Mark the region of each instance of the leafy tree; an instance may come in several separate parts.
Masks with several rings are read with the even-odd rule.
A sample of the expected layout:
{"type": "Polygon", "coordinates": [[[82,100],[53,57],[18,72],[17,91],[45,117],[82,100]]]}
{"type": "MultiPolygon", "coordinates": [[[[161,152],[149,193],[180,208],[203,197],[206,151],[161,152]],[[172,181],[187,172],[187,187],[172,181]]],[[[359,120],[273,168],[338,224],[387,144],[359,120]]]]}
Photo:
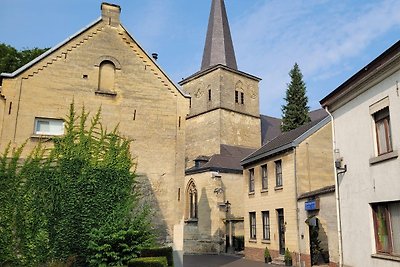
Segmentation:
{"type": "Polygon", "coordinates": [[[308,122],[310,122],[308,102],[308,99],[306,95],[306,86],[303,80],[303,76],[297,63],[295,63],[293,68],[290,70],[289,75],[291,77],[291,81],[288,85],[285,98],[286,104],[282,106],[282,111],[283,113],[281,129],[284,133],[285,132],[292,130],[308,122]]]}
{"type": "Polygon", "coordinates": [[[53,147],[47,148],[41,145],[37,146],[27,158],[22,161],[20,157],[24,146],[14,149],[8,148],[0,158],[0,237],[0,264],[9,263],[13,266],[33,266],[52,260],[65,260],[73,258],[77,264],[87,265],[95,257],[111,266],[127,262],[128,259],[135,257],[140,248],[152,245],[154,238],[148,218],[148,210],[138,206],[138,194],[135,186],[134,163],[129,150],[131,141],[119,135],[117,128],[109,132],[102,127],[100,111],[89,121],[89,114],[83,109],[80,117],[76,113],[72,103],[66,122],[66,135],[53,138],[53,147]],[[104,250],[109,254],[102,258],[104,250]]]}
{"type": "Polygon", "coordinates": [[[25,49],[21,51],[17,51],[14,47],[0,42],[0,73],[11,73],[34,59],[49,49],[48,48],[40,49],[42,48],[25,49]]]}

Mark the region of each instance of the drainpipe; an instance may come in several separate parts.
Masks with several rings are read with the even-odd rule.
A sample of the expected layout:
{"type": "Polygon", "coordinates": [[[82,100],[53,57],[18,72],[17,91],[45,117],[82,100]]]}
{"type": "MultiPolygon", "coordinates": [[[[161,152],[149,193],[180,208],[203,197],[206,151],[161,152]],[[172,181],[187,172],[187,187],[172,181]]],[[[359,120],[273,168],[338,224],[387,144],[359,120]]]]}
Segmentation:
{"type": "MultiPolygon", "coordinates": [[[[339,190],[338,177],[339,172],[338,174],[335,163],[333,165],[335,176],[335,191],[336,205],[337,219],[338,231],[338,235],[339,257],[339,267],[343,267],[343,258],[342,237],[341,219],[340,198],[339,190]]],[[[329,111],[327,107],[325,107],[325,110],[329,115],[331,119],[332,127],[332,137],[333,159],[335,160],[336,141],[335,136],[334,118],[332,114],[329,111]]]]}
{"type": "Polygon", "coordinates": [[[297,266],[301,266],[301,251],[300,230],[300,226],[299,228],[300,223],[299,219],[299,215],[298,198],[297,200],[298,195],[298,191],[297,186],[298,186],[297,181],[297,168],[296,163],[297,165],[296,158],[297,154],[296,153],[297,149],[295,147],[294,149],[294,168],[295,186],[295,202],[296,212],[297,228],[297,232],[298,250],[298,261],[299,265],[297,266]]]}

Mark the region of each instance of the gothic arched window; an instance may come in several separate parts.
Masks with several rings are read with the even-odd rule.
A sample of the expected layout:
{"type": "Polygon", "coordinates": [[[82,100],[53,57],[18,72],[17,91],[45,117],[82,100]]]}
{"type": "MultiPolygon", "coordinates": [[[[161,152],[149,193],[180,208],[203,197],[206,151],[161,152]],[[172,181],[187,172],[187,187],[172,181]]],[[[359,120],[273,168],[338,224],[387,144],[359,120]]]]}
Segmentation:
{"type": "Polygon", "coordinates": [[[101,63],[99,67],[99,79],[98,90],[101,91],[114,91],[115,73],[115,65],[110,61],[107,60],[102,62],[101,63]]]}
{"type": "Polygon", "coordinates": [[[195,185],[194,181],[190,181],[187,188],[187,218],[190,219],[197,219],[198,217],[198,213],[197,200],[198,196],[197,189],[195,185]]]}

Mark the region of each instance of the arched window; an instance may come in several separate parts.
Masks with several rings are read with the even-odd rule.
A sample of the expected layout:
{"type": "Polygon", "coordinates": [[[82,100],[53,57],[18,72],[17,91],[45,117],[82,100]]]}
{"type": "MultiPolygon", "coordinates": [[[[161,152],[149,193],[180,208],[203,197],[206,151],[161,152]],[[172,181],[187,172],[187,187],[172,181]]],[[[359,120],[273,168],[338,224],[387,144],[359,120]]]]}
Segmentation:
{"type": "Polygon", "coordinates": [[[101,63],[99,67],[99,81],[98,90],[101,91],[114,91],[115,73],[115,65],[110,61],[107,60],[102,62],[101,63]]]}
{"type": "Polygon", "coordinates": [[[243,87],[244,87],[243,83],[240,81],[239,80],[236,84],[235,89],[235,103],[244,105],[244,91],[243,87]]]}
{"type": "Polygon", "coordinates": [[[190,219],[196,219],[198,218],[197,199],[198,198],[197,189],[195,185],[194,181],[190,181],[187,188],[187,218],[190,219]]]}

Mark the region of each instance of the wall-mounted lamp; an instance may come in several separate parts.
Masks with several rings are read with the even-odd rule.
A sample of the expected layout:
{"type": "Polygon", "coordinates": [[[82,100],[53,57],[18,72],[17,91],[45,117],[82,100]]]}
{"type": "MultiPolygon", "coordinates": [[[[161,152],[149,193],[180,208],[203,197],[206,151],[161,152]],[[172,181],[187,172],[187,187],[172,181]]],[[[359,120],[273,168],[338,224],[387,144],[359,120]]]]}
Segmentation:
{"type": "Polygon", "coordinates": [[[334,151],[335,157],[335,166],[338,175],[347,172],[347,167],[346,163],[342,168],[342,163],[343,159],[344,158],[340,157],[340,153],[339,149],[335,149],[334,151]]]}
{"type": "Polygon", "coordinates": [[[225,202],[225,211],[228,212],[230,208],[231,204],[228,200],[225,202]]]}

